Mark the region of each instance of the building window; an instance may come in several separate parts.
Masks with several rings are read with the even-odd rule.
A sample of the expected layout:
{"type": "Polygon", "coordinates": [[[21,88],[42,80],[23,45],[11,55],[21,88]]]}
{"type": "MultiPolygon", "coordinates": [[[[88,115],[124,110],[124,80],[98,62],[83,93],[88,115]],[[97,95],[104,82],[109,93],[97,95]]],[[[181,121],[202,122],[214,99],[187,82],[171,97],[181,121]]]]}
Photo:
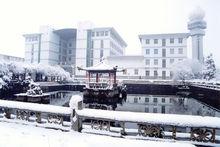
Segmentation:
{"type": "Polygon", "coordinates": [[[146,39],[146,44],[150,44],[150,40],[148,39],[146,39]]]}
{"type": "Polygon", "coordinates": [[[67,50],[65,49],[64,48],[63,52],[66,56],[67,53],[67,50]]]}
{"type": "Polygon", "coordinates": [[[105,31],[105,36],[108,36],[108,31],[105,31]]]}
{"type": "Polygon", "coordinates": [[[162,59],[162,68],[166,68],[166,59],[162,59]]]}
{"type": "Polygon", "coordinates": [[[137,75],[138,75],[138,69],[134,69],[134,74],[137,75]]]}
{"type": "Polygon", "coordinates": [[[100,34],[100,36],[104,36],[104,31],[101,31],[100,34]]]}
{"type": "Polygon", "coordinates": [[[158,73],[156,69],[154,72],[154,78],[157,78],[158,77],[158,73]]]}
{"type": "Polygon", "coordinates": [[[165,98],[162,98],[162,103],[165,103],[165,98]]]}
{"type": "Polygon", "coordinates": [[[72,50],[69,50],[69,54],[72,54],[72,50]]]}
{"type": "Polygon", "coordinates": [[[166,57],[166,49],[164,49],[166,48],[162,49],[162,57],[166,57]]]}
{"type": "Polygon", "coordinates": [[[178,54],[183,54],[183,48],[178,48],[178,54]]]}
{"type": "Polygon", "coordinates": [[[148,103],[149,102],[149,98],[146,97],[145,99],[145,103],[148,103]]]}
{"type": "Polygon", "coordinates": [[[158,54],[158,49],[154,49],[154,54],[158,54]]]}
{"type": "Polygon", "coordinates": [[[92,32],[92,37],[96,36],[95,35],[95,32],[92,32]]]}
{"type": "Polygon", "coordinates": [[[162,46],[166,46],[166,39],[162,39],[162,46]]]}
{"type": "Polygon", "coordinates": [[[103,40],[101,40],[100,44],[101,48],[104,48],[103,40]]]}
{"type": "Polygon", "coordinates": [[[146,49],[146,53],[147,55],[150,54],[150,49],[146,49]]]}
{"type": "Polygon", "coordinates": [[[166,79],[166,71],[162,71],[162,79],[166,79]]]}
{"type": "Polygon", "coordinates": [[[157,108],[153,108],[153,113],[157,113],[157,108]]]}
{"type": "Polygon", "coordinates": [[[96,36],[99,36],[100,35],[99,32],[96,32],[96,36]]]}
{"type": "Polygon", "coordinates": [[[173,73],[174,72],[170,71],[170,78],[173,78],[173,73]]]}
{"type": "Polygon", "coordinates": [[[158,102],[158,99],[157,98],[153,98],[153,102],[156,103],[158,102]]]}
{"type": "Polygon", "coordinates": [[[178,43],[182,43],[183,42],[183,38],[178,38],[178,43]]]}
{"type": "Polygon", "coordinates": [[[165,114],[165,106],[161,106],[161,113],[164,114],[165,114]]]}
{"type": "Polygon", "coordinates": [[[134,103],[138,103],[138,98],[136,96],[134,99],[134,103]]]}
{"type": "Polygon", "coordinates": [[[32,44],[32,52],[34,52],[34,44],[32,44]]]}
{"type": "Polygon", "coordinates": [[[69,57],[69,61],[71,61],[71,57],[69,57]]]}
{"type": "Polygon", "coordinates": [[[173,44],[174,42],[174,38],[170,38],[170,44],[173,44]]]}
{"type": "Polygon", "coordinates": [[[154,39],[154,44],[158,44],[158,39],[154,39]]]}
{"type": "Polygon", "coordinates": [[[146,77],[149,77],[150,76],[150,72],[151,71],[147,70],[145,72],[146,77]]]}
{"type": "Polygon", "coordinates": [[[69,43],[69,47],[72,47],[72,43],[69,43]]]}
{"type": "Polygon", "coordinates": [[[146,59],[145,62],[146,65],[150,65],[150,59],[146,59]]]}
{"type": "Polygon", "coordinates": [[[93,58],[93,50],[90,50],[90,58],[93,58]]]}
{"type": "Polygon", "coordinates": [[[91,44],[91,48],[94,48],[94,41],[92,39],[91,44]]]}
{"type": "Polygon", "coordinates": [[[178,59],[178,61],[182,61],[184,59],[178,59]]]}
{"type": "Polygon", "coordinates": [[[170,54],[174,54],[174,48],[170,48],[170,54]]]}
{"type": "Polygon", "coordinates": [[[149,108],[147,107],[145,107],[145,112],[149,112],[149,108]]]}
{"type": "Polygon", "coordinates": [[[158,65],[158,59],[154,59],[154,65],[158,65]]]}
{"type": "Polygon", "coordinates": [[[174,63],[174,59],[170,59],[170,64],[173,64],[174,63]]]}

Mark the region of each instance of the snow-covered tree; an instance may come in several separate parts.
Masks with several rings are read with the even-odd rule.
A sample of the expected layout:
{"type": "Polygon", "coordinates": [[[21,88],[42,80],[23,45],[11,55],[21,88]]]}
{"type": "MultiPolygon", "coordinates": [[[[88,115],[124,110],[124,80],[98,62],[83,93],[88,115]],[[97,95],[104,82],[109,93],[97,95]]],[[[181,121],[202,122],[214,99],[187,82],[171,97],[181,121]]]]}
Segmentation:
{"type": "Polygon", "coordinates": [[[216,70],[215,64],[213,58],[212,54],[210,54],[210,56],[209,54],[205,60],[203,71],[203,78],[207,80],[211,80],[211,79],[215,78],[216,70]]]}
{"type": "Polygon", "coordinates": [[[200,78],[201,76],[200,77],[202,70],[202,66],[198,61],[189,59],[185,59],[185,60],[178,62],[177,63],[173,65],[171,70],[173,73],[173,80],[182,80],[180,81],[185,82],[185,80],[196,79],[200,78]]]}

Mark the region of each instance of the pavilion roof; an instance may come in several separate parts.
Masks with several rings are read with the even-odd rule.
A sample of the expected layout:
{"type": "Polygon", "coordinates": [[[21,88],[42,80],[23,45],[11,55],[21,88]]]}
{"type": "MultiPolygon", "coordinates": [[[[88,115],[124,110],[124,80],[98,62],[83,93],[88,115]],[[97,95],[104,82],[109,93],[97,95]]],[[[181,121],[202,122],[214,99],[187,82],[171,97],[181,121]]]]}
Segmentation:
{"type": "Polygon", "coordinates": [[[114,72],[112,71],[117,71],[117,66],[113,67],[112,67],[104,62],[105,61],[102,61],[97,64],[93,66],[84,68],[77,68],[79,69],[88,71],[97,72],[95,71],[100,72],[112,72],[110,71],[114,72]]]}

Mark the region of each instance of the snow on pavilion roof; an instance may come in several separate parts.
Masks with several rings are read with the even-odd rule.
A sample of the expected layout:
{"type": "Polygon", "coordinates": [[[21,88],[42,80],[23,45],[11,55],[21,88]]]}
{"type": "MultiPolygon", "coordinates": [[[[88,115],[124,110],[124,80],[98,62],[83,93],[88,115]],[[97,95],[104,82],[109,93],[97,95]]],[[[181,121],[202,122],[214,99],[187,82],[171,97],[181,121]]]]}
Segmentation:
{"type": "Polygon", "coordinates": [[[91,67],[83,68],[82,69],[82,70],[91,71],[116,71],[117,69],[117,67],[112,67],[104,62],[103,61],[91,67]]]}

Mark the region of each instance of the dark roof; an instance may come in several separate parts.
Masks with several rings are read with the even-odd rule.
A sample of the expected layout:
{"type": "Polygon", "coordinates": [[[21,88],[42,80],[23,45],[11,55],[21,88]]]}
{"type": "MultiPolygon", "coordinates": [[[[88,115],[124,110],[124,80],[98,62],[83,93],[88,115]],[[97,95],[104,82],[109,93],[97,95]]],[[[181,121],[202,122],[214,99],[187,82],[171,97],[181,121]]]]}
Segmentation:
{"type": "Polygon", "coordinates": [[[76,38],[76,31],[78,30],[71,28],[67,28],[69,29],[65,29],[55,30],[54,33],[58,34],[61,38],[66,40],[72,38],[76,38]]]}

